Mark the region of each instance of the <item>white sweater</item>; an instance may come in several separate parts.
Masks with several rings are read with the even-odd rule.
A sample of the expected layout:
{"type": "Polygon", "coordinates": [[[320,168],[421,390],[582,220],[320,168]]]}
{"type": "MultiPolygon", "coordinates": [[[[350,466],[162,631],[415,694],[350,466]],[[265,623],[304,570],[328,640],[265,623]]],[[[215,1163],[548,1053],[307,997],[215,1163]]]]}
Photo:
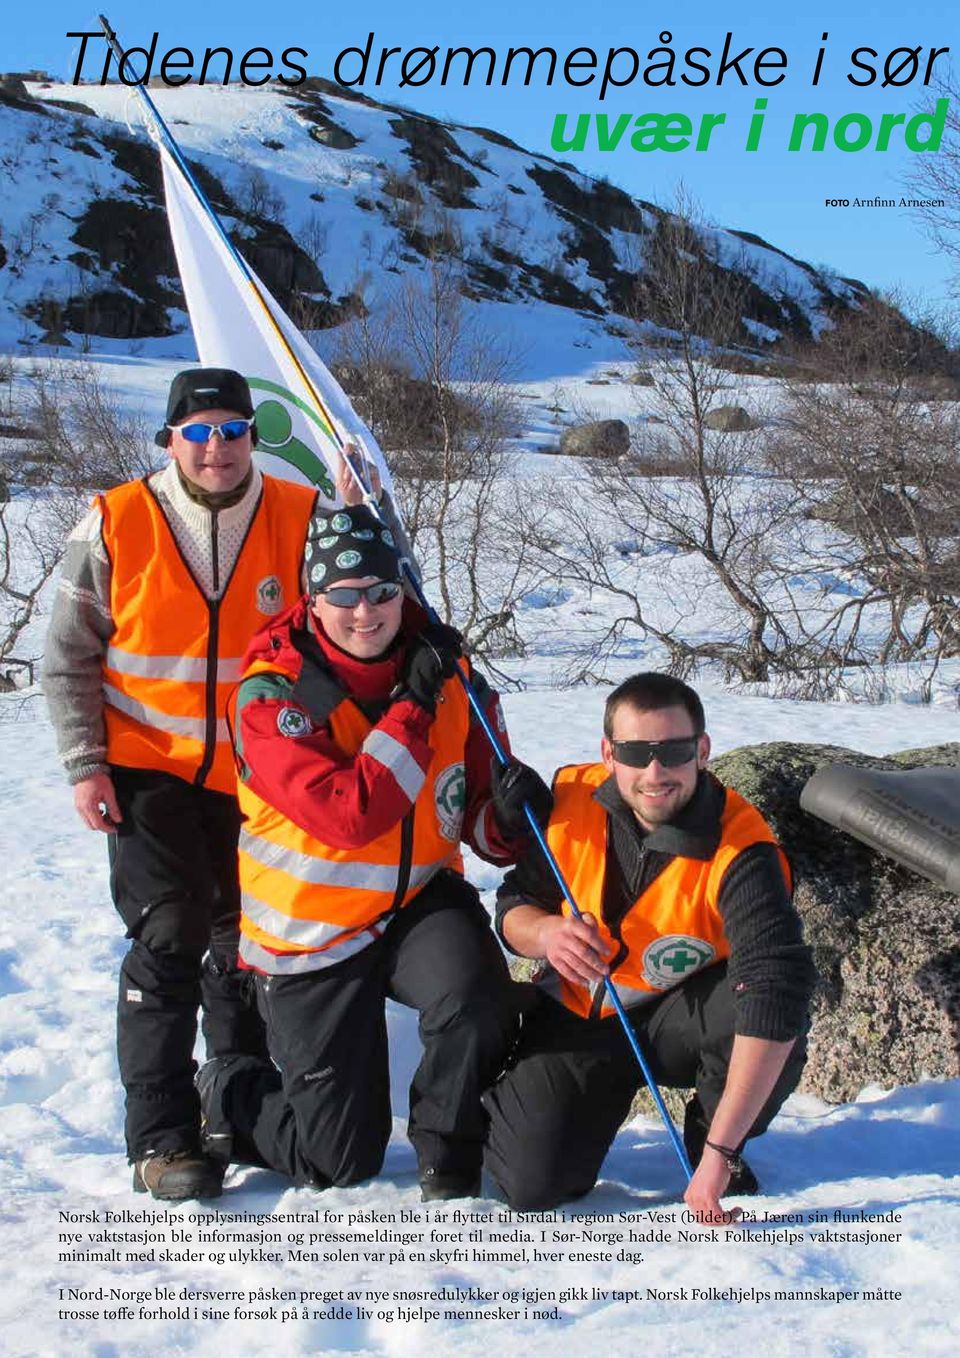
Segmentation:
{"type": "MultiPolygon", "coordinates": [[[[102,537],[102,516],[98,502],[83,518],[68,538],[48,631],[43,670],[43,686],[60,753],[71,784],[107,768],[102,689],[102,663],[114,625],[110,609],[112,567],[102,537]]],[[[262,474],[254,467],[250,485],[236,504],[214,511],[191,499],[182,486],[177,466],[172,460],[165,469],[150,476],[148,482],[160,502],[177,543],[200,589],[209,601],[221,596],[229,580],[261,494],[262,474]]]]}

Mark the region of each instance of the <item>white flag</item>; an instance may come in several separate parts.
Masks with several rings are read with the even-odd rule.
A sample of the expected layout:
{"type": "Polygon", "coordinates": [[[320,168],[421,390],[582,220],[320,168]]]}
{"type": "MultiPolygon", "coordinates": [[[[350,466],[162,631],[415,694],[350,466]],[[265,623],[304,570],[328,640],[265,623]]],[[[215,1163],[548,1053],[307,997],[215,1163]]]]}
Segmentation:
{"type": "Polygon", "coordinates": [[[372,433],[355,413],[344,391],[251,268],[255,288],[223,241],[215,225],[168,150],[160,144],[169,225],[201,365],[233,368],[246,376],[253,396],[258,431],[257,458],[263,469],[284,478],[316,485],[329,503],[336,501],[335,480],[340,461],[338,442],[356,441],[376,464],[384,488],[391,491],[391,477],[372,433]]]}

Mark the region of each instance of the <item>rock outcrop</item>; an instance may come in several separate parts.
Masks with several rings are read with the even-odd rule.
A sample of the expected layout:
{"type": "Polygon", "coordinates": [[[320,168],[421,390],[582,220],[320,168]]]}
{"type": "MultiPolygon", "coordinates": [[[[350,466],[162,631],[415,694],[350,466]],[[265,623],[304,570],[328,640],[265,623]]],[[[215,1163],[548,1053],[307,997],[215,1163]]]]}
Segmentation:
{"type": "Polygon", "coordinates": [[[931,1077],[960,1077],[960,899],[800,809],[799,795],[807,779],[822,765],[835,762],[882,769],[910,768],[934,765],[960,765],[960,743],[876,758],[838,747],[777,743],[737,749],[718,758],[712,766],[719,777],[759,807],[773,826],[791,861],[795,876],[795,897],[820,973],[807,1065],[801,1088],[830,1101],[850,1101],[867,1084],[900,1085],[931,1077]]]}

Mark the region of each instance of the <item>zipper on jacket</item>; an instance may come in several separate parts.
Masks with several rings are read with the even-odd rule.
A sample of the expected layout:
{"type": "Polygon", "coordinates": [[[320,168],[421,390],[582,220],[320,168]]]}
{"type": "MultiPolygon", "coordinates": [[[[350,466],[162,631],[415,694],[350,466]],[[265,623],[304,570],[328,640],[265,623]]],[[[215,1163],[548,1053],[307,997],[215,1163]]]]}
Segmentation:
{"type": "Polygon", "coordinates": [[[213,591],[216,599],[219,594],[220,583],[219,562],[218,529],[218,510],[214,509],[211,512],[211,537],[212,559],[213,591]]]}
{"type": "Polygon", "coordinates": [[[220,582],[218,528],[218,511],[214,508],[211,512],[211,535],[213,599],[207,601],[209,614],[205,691],[205,731],[203,756],[194,781],[195,785],[203,785],[213,763],[216,751],[217,719],[216,713],[220,600],[219,595],[220,582]]]}
{"type": "Polygon", "coordinates": [[[195,785],[203,785],[215,758],[217,729],[217,670],[220,600],[208,601],[209,617],[207,663],[205,686],[205,724],[204,749],[201,763],[194,778],[195,785]]]}
{"type": "Polygon", "coordinates": [[[400,907],[408,889],[412,866],[413,843],[414,833],[414,809],[412,806],[401,822],[401,842],[396,891],[388,913],[392,914],[400,907]]]}
{"type": "MultiPolygon", "coordinates": [[[[602,1012],[603,1000],[608,988],[614,986],[613,973],[623,964],[630,952],[622,938],[622,926],[629,912],[630,906],[616,923],[604,921],[613,940],[619,945],[616,953],[608,962],[610,973],[607,985],[597,985],[592,996],[589,1018],[599,1018],[602,1012]]],[[[648,852],[646,845],[641,845],[638,866],[640,870],[638,875],[641,883],[648,852]]],[[[630,885],[623,880],[622,884],[625,897],[630,896],[630,885]]],[[[613,849],[612,844],[608,838],[607,853],[612,855],[613,849]]],[[[601,904],[601,916],[603,911],[601,904]]]]}

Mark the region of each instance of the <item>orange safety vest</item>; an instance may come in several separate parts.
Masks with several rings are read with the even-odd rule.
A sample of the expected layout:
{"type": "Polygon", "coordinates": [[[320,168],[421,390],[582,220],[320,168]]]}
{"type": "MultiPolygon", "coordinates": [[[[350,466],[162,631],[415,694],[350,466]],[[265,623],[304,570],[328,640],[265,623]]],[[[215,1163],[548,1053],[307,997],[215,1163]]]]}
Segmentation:
{"type": "Polygon", "coordinates": [[[242,656],[256,628],[299,597],[304,542],[316,492],[309,487],[264,476],[261,496],[227,585],[219,600],[208,601],[186,564],[162,508],[146,479],[124,484],[99,497],[104,544],[111,560],[111,610],[114,626],[102,668],[108,763],[168,772],[195,784],[234,794],[237,775],[225,719],[226,700],[239,675],[242,656]]]}
{"type": "MultiPolygon", "coordinates": [[[[640,1003],[679,984],[695,972],[731,955],[718,906],[720,887],[725,873],[739,853],[757,843],[776,843],[775,836],[757,809],[728,787],[720,824],[720,844],[709,861],[675,855],[641,894],[614,930],[603,919],[602,901],[606,862],[607,812],[592,794],[610,775],[602,764],[561,767],[554,782],[554,806],[547,829],[547,839],[581,912],[592,914],[609,949],[611,979],[624,1005],[640,1003]]],[[[605,1000],[605,987],[574,984],[557,975],[558,996],[567,1007],[584,1017],[607,1016],[615,1011],[605,1000]]],[[[789,887],[791,871],[781,850],[781,863],[789,887]]],[[[564,914],[572,915],[568,901],[563,901],[564,914]]]]}
{"type": "MultiPolygon", "coordinates": [[[[314,838],[240,781],[237,796],[246,820],[241,832],[239,863],[242,905],[240,957],[247,966],[268,974],[303,973],[330,966],[361,950],[381,935],[385,918],[411,901],[440,869],[464,870],[459,847],[466,794],[464,757],[470,722],[468,701],[461,683],[455,677],[446,681],[428,739],[433,754],[425,777],[415,758],[394,738],[374,728],[356,704],[347,697],[325,718],[335,743],[349,756],[364,748],[391,768],[399,783],[413,792],[422,778],[411,811],[396,826],[358,849],[337,849],[314,838]]],[[[250,666],[244,677],[264,672],[293,674],[271,662],[259,661],[250,666]]]]}

